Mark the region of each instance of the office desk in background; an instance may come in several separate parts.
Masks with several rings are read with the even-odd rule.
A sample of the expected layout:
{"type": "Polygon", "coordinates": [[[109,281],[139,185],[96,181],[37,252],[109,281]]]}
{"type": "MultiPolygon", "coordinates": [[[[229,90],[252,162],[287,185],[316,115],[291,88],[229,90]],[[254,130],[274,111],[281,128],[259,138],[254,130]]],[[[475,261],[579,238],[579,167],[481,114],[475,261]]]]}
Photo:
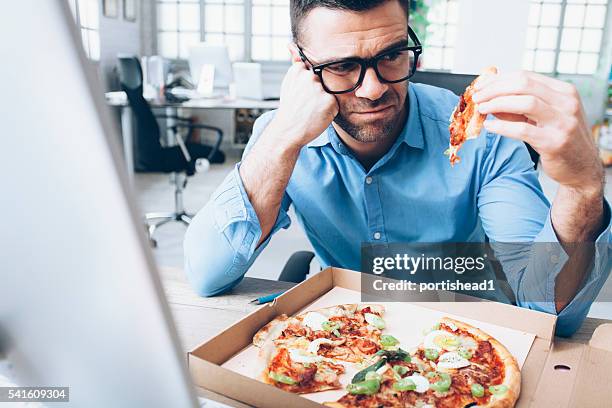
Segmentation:
{"type": "MultiPolygon", "coordinates": [[[[192,99],[185,102],[177,103],[153,101],[148,101],[152,108],[165,108],[168,114],[176,114],[177,109],[187,110],[210,109],[228,109],[232,110],[241,109],[276,109],[279,104],[279,100],[266,100],[232,99],[224,97],[221,98],[204,98],[192,99]]],[[[134,171],[133,124],[132,112],[127,101],[126,93],[121,92],[109,92],[105,94],[107,103],[110,106],[119,109],[121,114],[121,132],[125,162],[128,172],[128,178],[132,181],[134,171]]]]}
{"type": "MultiPolygon", "coordinates": [[[[163,286],[185,354],[203,342],[209,339],[259,307],[267,307],[250,304],[250,300],[266,295],[286,290],[293,287],[295,283],[245,277],[240,284],[224,295],[207,298],[200,297],[194,292],[187,282],[183,271],[177,268],[161,268],[160,273],[163,286]]],[[[569,339],[556,338],[555,342],[573,341],[571,342],[588,343],[596,327],[605,323],[612,323],[612,320],[587,318],[579,330],[569,339]]],[[[195,387],[199,396],[236,407],[246,407],[247,405],[199,387],[195,387]]]]}

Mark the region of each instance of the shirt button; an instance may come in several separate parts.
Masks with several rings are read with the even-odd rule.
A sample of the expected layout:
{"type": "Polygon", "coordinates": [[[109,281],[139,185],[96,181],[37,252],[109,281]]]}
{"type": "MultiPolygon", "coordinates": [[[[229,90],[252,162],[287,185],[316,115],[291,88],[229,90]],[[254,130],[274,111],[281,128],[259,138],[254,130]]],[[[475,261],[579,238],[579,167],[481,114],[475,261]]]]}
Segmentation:
{"type": "Polygon", "coordinates": [[[365,179],[366,184],[372,184],[373,180],[373,178],[369,176],[365,179]]]}
{"type": "Polygon", "coordinates": [[[550,258],[550,262],[551,260],[552,264],[557,264],[559,261],[559,257],[556,255],[551,255],[550,258]]]}
{"type": "Polygon", "coordinates": [[[373,235],[374,239],[379,240],[381,238],[381,234],[379,232],[375,232],[373,235]]]}

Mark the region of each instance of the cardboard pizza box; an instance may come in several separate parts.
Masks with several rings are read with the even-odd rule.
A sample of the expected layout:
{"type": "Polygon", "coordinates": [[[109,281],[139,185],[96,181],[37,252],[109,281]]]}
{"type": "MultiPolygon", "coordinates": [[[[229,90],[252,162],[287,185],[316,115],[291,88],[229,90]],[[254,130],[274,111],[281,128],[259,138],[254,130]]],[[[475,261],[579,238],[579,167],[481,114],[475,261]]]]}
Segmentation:
{"type": "MultiPolygon", "coordinates": [[[[609,383],[612,372],[612,324],[606,324],[597,328],[588,344],[573,343],[568,341],[554,341],[555,316],[509,305],[491,302],[471,302],[439,303],[430,302],[417,305],[447,313],[533,334],[535,337],[521,370],[522,377],[521,394],[516,406],[546,408],[600,407],[612,405],[612,388],[609,383]]],[[[330,267],[290,289],[270,304],[261,307],[188,353],[189,370],[196,385],[256,407],[322,407],[319,403],[279,389],[221,366],[251,344],[253,335],[264,325],[280,314],[293,315],[336,287],[359,291],[361,287],[361,273],[330,267]]]]}

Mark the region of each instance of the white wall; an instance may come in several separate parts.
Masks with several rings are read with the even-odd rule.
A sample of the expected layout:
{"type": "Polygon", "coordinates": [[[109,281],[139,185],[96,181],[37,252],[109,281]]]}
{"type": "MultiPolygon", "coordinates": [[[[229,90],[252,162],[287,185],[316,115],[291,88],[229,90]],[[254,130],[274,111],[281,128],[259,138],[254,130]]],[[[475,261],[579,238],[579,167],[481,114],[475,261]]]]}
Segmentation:
{"type": "Polygon", "coordinates": [[[118,53],[122,53],[139,55],[141,52],[141,37],[140,28],[141,18],[140,1],[136,2],[138,8],[136,21],[132,22],[123,19],[123,1],[119,1],[120,10],[117,18],[104,17],[102,10],[102,0],[99,0],[100,18],[100,62],[99,60],[100,71],[106,83],[107,87],[112,88],[116,87],[116,79],[113,74],[113,69],[116,65],[118,53]]]}
{"type": "Polygon", "coordinates": [[[529,0],[460,0],[459,22],[457,32],[454,72],[458,73],[477,74],[487,67],[493,65],[504,71],[521,69],[526,38],[526,33],[528,21],[529,0]]]}

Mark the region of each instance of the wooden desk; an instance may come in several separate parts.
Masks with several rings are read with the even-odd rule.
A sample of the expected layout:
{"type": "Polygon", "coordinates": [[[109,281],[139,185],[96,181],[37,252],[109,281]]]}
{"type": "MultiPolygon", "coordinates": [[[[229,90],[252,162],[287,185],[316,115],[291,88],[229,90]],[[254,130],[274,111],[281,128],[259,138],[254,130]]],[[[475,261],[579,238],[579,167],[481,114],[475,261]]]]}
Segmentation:
{"type": "MultiPolygon", "coordinates": [[[[278,292],[291,288],[295,284],[291,283],[252,278],[246,278],[230,292],[222,296],[210,298],[203,298],[195,294],[187,282],[183,272],[177,268],[161,268],[161,275],[167,298],[174,317],[175,322],[184,351],[186,352],[213,336],[260,306],[250,304],[249,301],[261,296],[278,292]]],[[[579,330],[569,340],[575,342],[586,343],[591,337],[596,327],[604,323],[611,323],[612,320],[587,318],[579,330]]],[[[232,406],[246,407],[246,405],[198,387],[198,395],[232,406]]]]}

